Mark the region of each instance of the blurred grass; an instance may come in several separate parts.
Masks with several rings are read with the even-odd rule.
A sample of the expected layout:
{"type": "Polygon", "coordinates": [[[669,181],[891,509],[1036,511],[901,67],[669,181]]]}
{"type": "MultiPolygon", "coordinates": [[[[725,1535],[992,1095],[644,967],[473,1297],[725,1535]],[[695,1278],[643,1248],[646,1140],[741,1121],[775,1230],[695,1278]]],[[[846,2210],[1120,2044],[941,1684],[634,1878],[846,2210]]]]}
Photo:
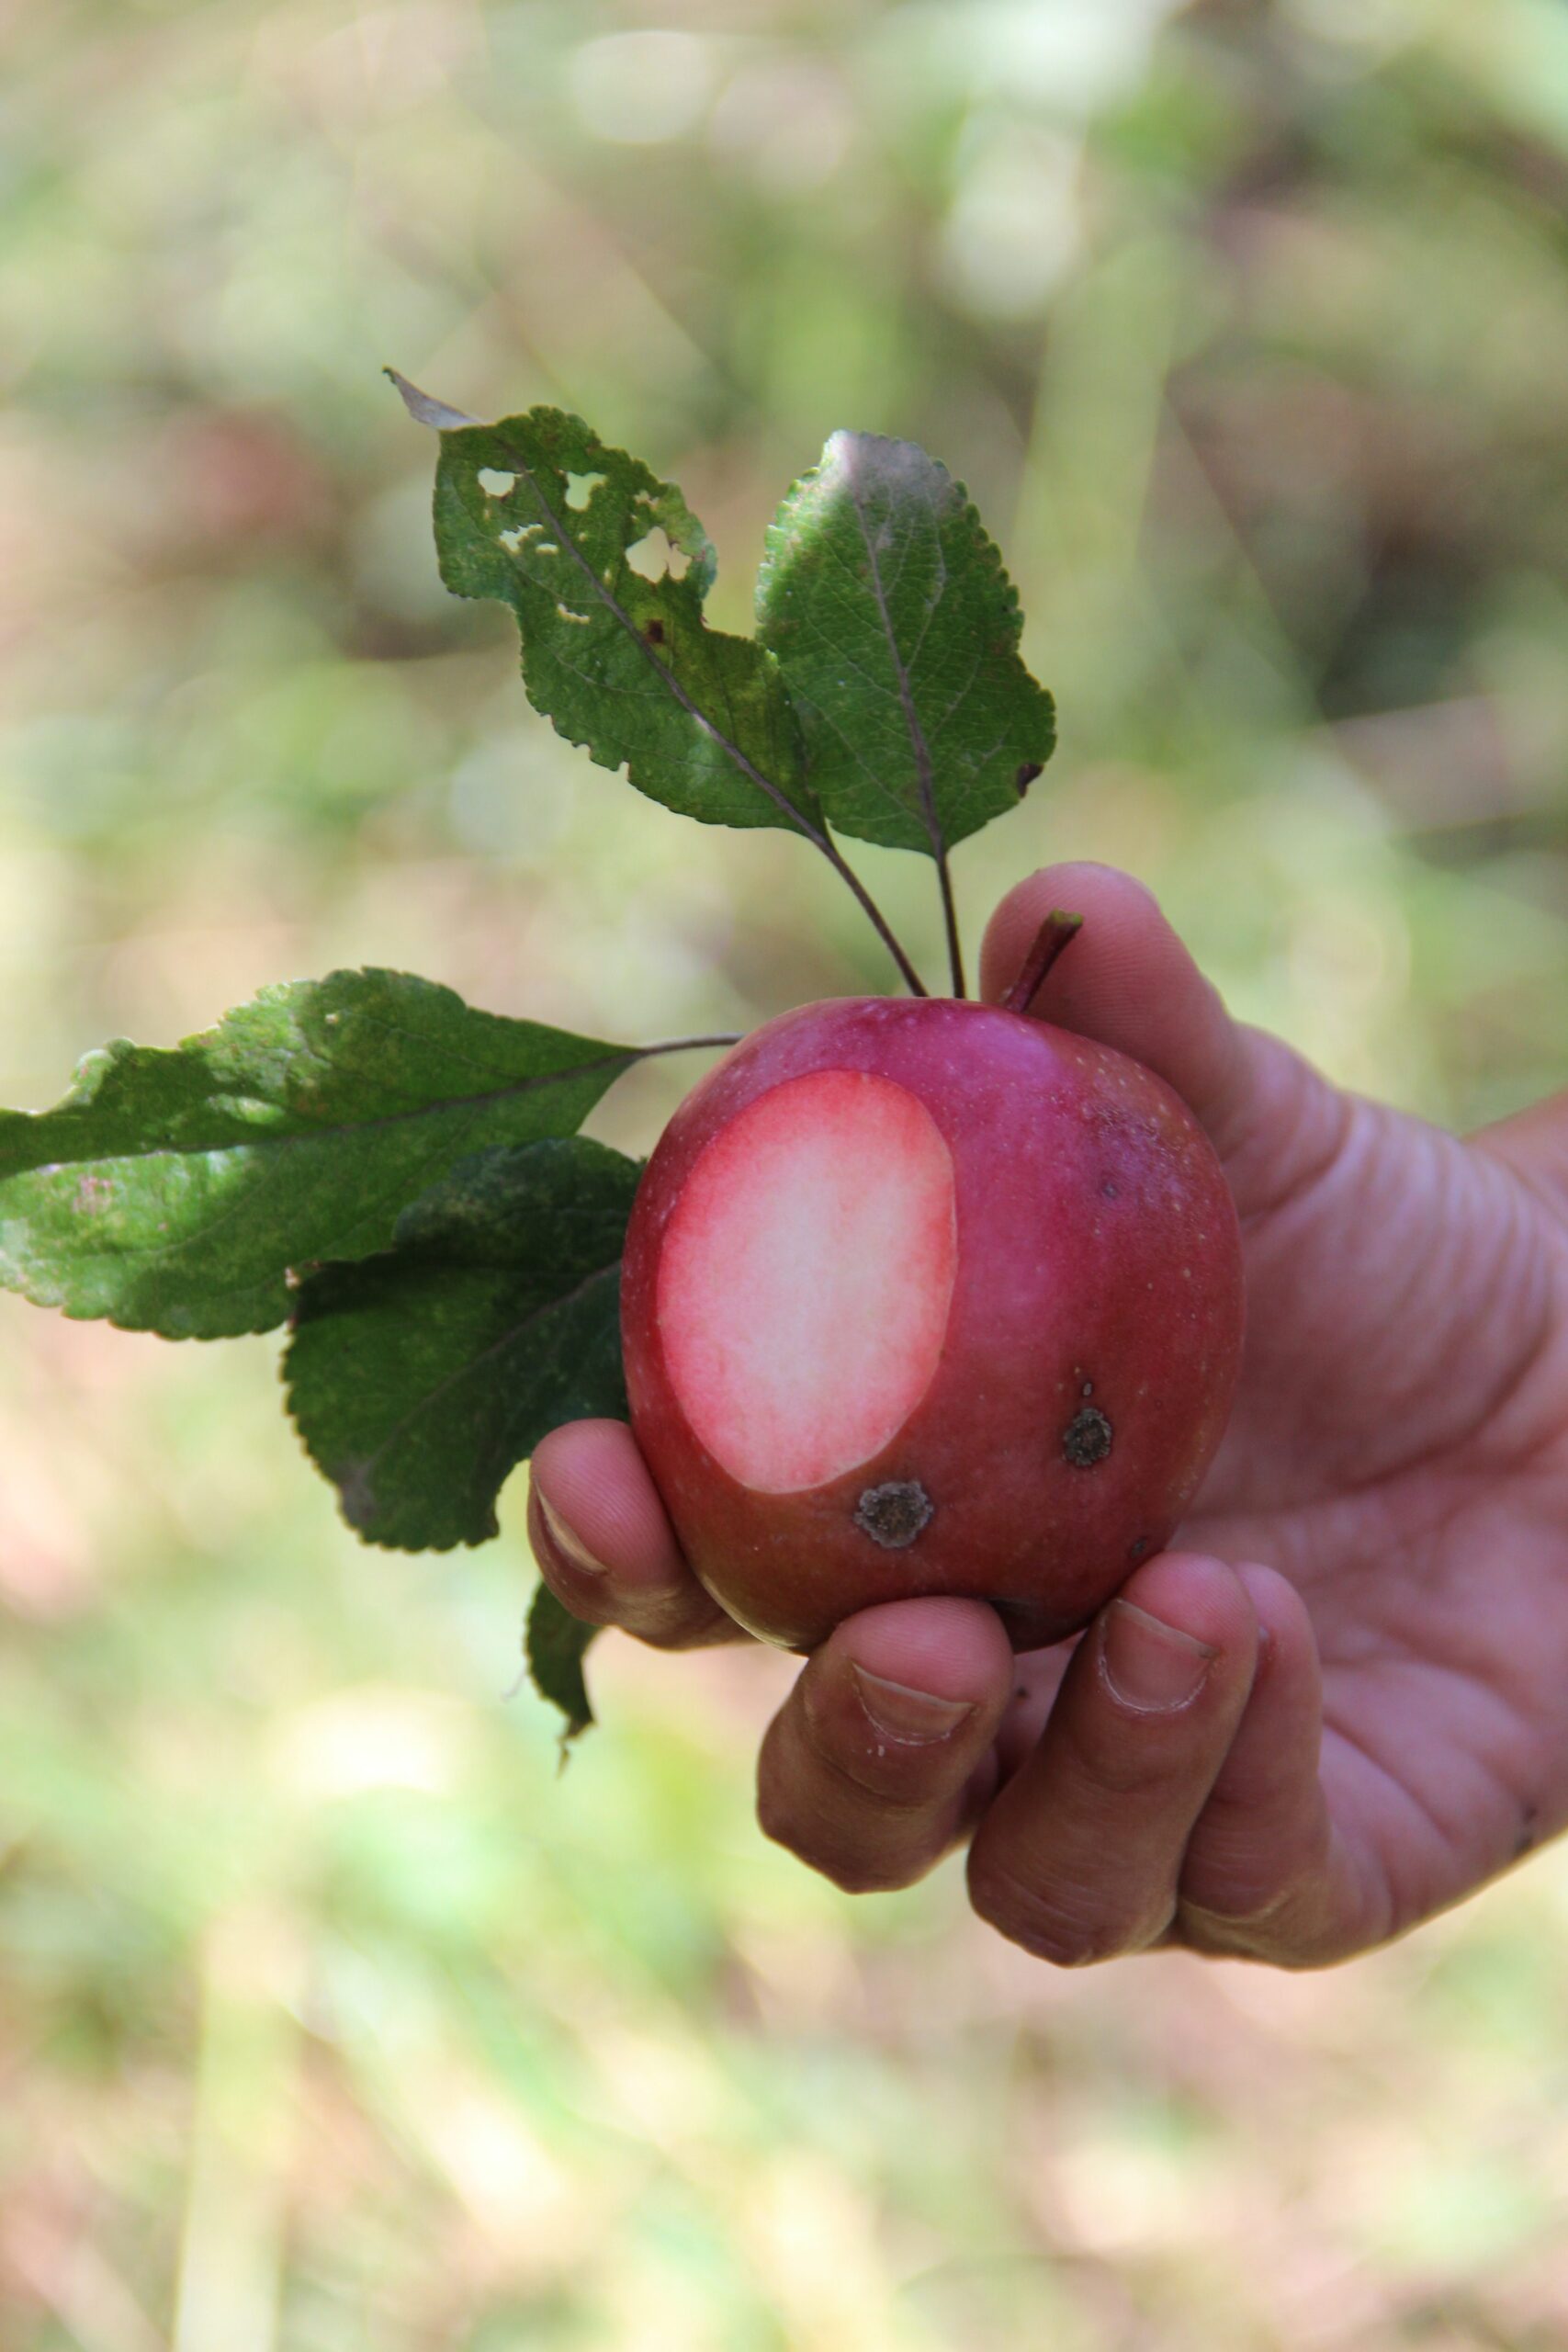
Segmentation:
{"type": "MultiPolygon", "coordinates": [[[[0,1096],[40,1104],[104,1035],[170,1041],[273,978],[366,959],[425,970],[484,1003],[614,1034],[748,1023],[806,996],[886,982],[848,899],[784,838],[698,832],[579,761],[525,708],[502,618],[445,599],[427,545],[429,450],[377,375],[388,359],[475,413],[558,399],[677,475],[720,547],[719,616],[738,624],[774,497],[840,423],[919,436],[969,481],[1022,589],[1032,663],[1060,696],[1063,749],[1021,816],[959,853],[968,925],[1028,863],[1092,854],[1146,875],[1242,1012],[1278,1025],[1346,1080],[1468,1124],[1562,1081],[1568,860],[1567,20],[1553,0],[1245,0],[587,6],[334,0],[11,0],[0,141],[0,1096]]],[[[953,1870],[908,1896],[850,1903],[763,1845],[750,1820],[750,1749],[788,1669],[769,1656],[662,1663],[606,1644],[595,1677],[604,1724],[558,1781],[551,1728],[530,1697],[502,1706],[529,1571],[516,1493],[498,1545],[434,1561],[369,1555],[344,1532],[280,1419],[270,1347],[171,1349],[0,1306],[0,2343],[6,2352],[823,2352],[987,2347],[1548,2347],[1568,2339],[1568,2030],[1559,1988],[1568,1868],[1556,1851],[1400,1949],[1320,1981],[1161,1961],[1054,1980],[967,1926],[953,1870]]],[[[598,1131],[644,1147],[690,1075],[660,1065],[616,1091],[598,1131]]],[[[919,861],[860,861],[933,969],[937,910],[919,861]]]]}

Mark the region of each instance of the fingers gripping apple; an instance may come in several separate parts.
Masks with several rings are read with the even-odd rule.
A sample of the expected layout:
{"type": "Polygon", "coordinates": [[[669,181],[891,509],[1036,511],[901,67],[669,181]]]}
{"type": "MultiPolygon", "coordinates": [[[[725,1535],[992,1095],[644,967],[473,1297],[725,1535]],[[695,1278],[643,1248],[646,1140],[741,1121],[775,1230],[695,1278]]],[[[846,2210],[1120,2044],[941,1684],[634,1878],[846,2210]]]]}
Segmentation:
{"type": "Polygon", "coordinates": [[[1155,1075],[1113,1051],[1009,1012],[967,1002],[874,999],[807,1006],[770,1023],[733,1051],[681,1106],[644,1173],[626,1242],[622,1322],[633,1425],[694,1570],[724,1607],[757,1634],[795,1648],[812,1647],[854,1609],[914,1593],[960,1593],[993,1601],[1019,1648],[1055,1640],[1086,1622],[1136,1562],[1164,1545],[1213,1453],[1230,1406],[1242,1332],[1242,1283],[1236,1216],[1213,1151],[1186,1108],[1155,1075]]]}

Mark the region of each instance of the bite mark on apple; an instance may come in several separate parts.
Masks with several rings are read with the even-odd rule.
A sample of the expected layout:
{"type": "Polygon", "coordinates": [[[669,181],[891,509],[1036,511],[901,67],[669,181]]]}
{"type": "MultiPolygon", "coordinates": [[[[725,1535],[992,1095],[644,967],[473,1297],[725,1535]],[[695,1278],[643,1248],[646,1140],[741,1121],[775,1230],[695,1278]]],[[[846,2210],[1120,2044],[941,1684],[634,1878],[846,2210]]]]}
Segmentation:
{"type": "Polygon", "coordinates": [[[955,1182],[952,1154],[929,1111],[908,1089],[870,1072],[828,1069],[786,1080],[760,1096],[708,1143],[690,1171],[664,1238],[658,1283],[657,1318],[669,1375],[693,1432],[723,1470],[753,1491],[785,1494],[821,1486],[880,1454],[920,1403],[936,1372],[944,1343],[957,1262],[955,1182]]]}

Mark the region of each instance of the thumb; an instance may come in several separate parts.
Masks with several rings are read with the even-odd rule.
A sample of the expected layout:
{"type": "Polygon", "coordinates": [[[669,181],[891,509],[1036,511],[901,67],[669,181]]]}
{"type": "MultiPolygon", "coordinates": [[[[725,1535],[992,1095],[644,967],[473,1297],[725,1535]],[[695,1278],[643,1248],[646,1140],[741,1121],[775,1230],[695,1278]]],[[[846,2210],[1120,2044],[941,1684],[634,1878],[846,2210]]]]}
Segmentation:
{"type": "Polygon", "coordinates": [[[994,1002],[1006,996],[1047,915],[1058,908],[1082,915],[1084,926],[1048,973],[1029,1009],[1032,1014],[1124,1053],[1165,1079],[1199,1118],[1224,1164],[1242,1216],[1264,1204],[1322,1151],[1330,1150],[1343,1121],[1342,1097],[1288,1046],[1234,1020],[1145,885],[1115,868],[1082,861],[1044,868],[1016,887],[1001,902],[986,932],[981,962],[981,995],[994,1002]]]}
{"type": "Polygon", "coordinates": [[[1508,1165],[1563,1223],[1568,1227],[1568,1090],[1478,1132],[1471,1142],[1508,1165]]]}

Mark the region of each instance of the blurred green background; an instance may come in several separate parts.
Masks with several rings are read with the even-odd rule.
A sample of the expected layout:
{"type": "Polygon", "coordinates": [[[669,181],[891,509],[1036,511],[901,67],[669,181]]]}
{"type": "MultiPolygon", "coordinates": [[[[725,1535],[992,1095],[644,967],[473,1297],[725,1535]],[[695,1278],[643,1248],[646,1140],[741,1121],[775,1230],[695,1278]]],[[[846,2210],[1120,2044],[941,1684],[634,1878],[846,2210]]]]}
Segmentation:
{"type": "MultiPolygon", "coordinates": [[[[1024,594],[1031,663],[1059,695],[1062,750],[1022,813],[958,854],[970,940],[1005,882],[1045,857],[1091,853],[1146,875],[1233,999],[1351,1082],[1471,1124],[1564,1080],[1568,952],[1568,12],[1555,0],[12,0],[0,17],[0,1100],[41,1105],[104,1036],[170,1043],[272,978],[364,960],[423,970],[486,1005],[615,1035],[748,1024],[806,996],[886,984],[877,944],[804,845],[683,824],[565,749],[525,705],[505,616],[445,598],[427,540],[432,449],[377,372],[389,360],[472,413],[560,401],[679,478],[721,549],[716,616],[740,626],[773,501],[841,423],[919,436],[968,480],[1024,594]]],[[[10,2352],[1122,2352],[1122,2347],[1542,2347],[1568,2340],[1568,1858],[1558,1850],[1394,1951],[1316,1980],[1162,1959],[1053,1977],[967,1924],[954,1867],[908,1896],[850,1901],[763,1844],[750,1816],[754,1738],[790,1670],[769,1655],[666,1662],[607,1642],[593,1661],[604,1723],[558,1780],[551,1724],[530,1694],[504,1705],[530,1573],[515,1479],[497,1545],[436,1559],[368,1554],[344,1532],[280,1418],[272,1342],[185,1350],[63,1321],[0,1301],[0,2342],[10,2352]]],[[[934,973],[941,933],[925,865],[868,851],[858,861],[934,973]]],[[[657,1065],[616,1091],[595,1131],[644,1148],[690,1073],[657,1065]]]]}

